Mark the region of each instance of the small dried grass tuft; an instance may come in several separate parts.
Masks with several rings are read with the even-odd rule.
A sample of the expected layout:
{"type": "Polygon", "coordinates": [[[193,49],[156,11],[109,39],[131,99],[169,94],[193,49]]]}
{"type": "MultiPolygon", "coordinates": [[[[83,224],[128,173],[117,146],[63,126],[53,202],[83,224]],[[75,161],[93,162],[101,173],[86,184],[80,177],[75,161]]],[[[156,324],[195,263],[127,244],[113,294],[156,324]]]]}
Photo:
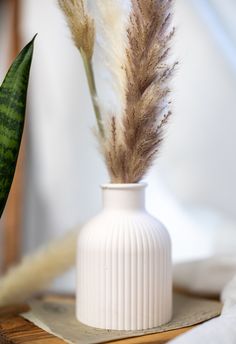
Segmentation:
{"type": "Polygon", "coordinates": [[[60,7],[64,13],[73,38],[75,44],[77,48],[85,54],[89,60],[91,60],[93,53],[95,34],[95,30],[94,21],[92,17],[88,14],[85,5],[84,0],[58,0],[60,7]]]}

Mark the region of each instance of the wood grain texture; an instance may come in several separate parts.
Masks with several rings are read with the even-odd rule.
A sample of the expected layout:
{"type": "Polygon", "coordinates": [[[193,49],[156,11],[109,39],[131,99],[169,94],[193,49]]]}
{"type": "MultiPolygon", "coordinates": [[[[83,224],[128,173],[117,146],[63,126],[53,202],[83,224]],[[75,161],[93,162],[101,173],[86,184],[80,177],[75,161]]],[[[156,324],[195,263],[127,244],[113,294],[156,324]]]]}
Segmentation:
{"type": "Polygon", "coordinates": [[[5,317],[5,319],[0,321],[0,343],[9,344],[24,343],[40,343],[45,344],[49,343],[58,344],[65,342],[53,336],[37,327],[28,321],[24,319],[19,316],[14,316],[9,318],[5,317]]]}

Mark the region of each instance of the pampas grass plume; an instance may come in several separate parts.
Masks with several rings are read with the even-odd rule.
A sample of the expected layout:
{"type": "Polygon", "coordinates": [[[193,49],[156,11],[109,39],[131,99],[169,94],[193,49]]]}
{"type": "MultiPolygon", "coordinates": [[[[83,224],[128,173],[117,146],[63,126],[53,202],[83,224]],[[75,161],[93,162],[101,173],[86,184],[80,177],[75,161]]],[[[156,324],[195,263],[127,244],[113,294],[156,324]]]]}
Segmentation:
{"type": "Polygon", "coordinates": [[[172,0],[131,0],[131,8],[127,15],[121,5],[123,0],[99,0],[93,1],[95,9],[96,43],[99,48],[104,63],[112,76],[112,87],[120,106],[109,109],[98,97],[91,58],[93,53],[94,35],[95,29],[93,20],[90,15],[86,12],[83,0],[59,0],[62,9],[66,15],[75,43],[81,51],[84,63],[93,104],[98,126],[97,136],[112,183],[137,183],[143,178],[159,153],[164,133],[164,128],[171,114],[169,97],[170,91],[169,82],[173,74],[176,64],[169,62],[170,45],[174,32],[171,25],[172,13],[172,0]],[[88,51],[89,59],[83,57],[83,50],[88,51]]]}
{"type": "Polygon", "coordinates": [[[78,49],[87,56],[88,59],[91,60],[93,54],[94,42],[95,30],[94,25],[94,21],[91,17],[87,12],[87,9],[85,5],[84,0],[58,0],[59,5],[64,13],[73,38],[75,44],[78,49]]]}
{"type": "Polygon", "coordinates": [[[121,123],[117,120],[116,113],[110,123],[109,134],[109,142],[104,145],[104,154],[112,183],[137,183],[143,178],[154,161],[160,149],[161,143],[163,139],[163,130],[171,113],[168,96],[170,92],[169,83],[176,65],[168,63],[168,59],[170,48],[170,43],[175,30],[171,27],[172,9],[172,0],[132,0],[132,8],[127,32],[128,38],[128,43],[126,51],[127,62],[125,66],[126,80],[126,104],[121,123]],[[123,136],[117,135],[121,131],[123,136]]]}
{"type": "Polygon", "coordinates": [[[62,238],[54,241],[50,244],[40,249],[34,253],[25,257],[20,264],[10,269],[5,276],[0,279],[0,306],[4,306],[17,303],[24,302],[38,292],[49,286],[49,285],[53,279],[65,272],[75,263],[76,243],[78,232],[77,230],[71,230],[62,238]]]}
{"type": "Polygon", "coordinates": [[[126,94],[126,83],[127,83],[125,70],[126,60],[127,38],[127,25],[129,16],[130,8],[129,2],[120,0],[111,1],[109,0],[91,0],[91,12],[94,16],[96,31],[96,39],[94,55],[94,62],[95,66],[98,65],[98,70],[96,74],[98,74],[97,81],[104,81],[98,89],[99,102],[104,120],[105,121],[111,117],[111,114],[115,112],[118,117],[122,115],[125,108],[126,94]],[[106,94],[102,95],[104,87],[106,94]],[[113,98],[111,102],[109,98],[113,98]]]}

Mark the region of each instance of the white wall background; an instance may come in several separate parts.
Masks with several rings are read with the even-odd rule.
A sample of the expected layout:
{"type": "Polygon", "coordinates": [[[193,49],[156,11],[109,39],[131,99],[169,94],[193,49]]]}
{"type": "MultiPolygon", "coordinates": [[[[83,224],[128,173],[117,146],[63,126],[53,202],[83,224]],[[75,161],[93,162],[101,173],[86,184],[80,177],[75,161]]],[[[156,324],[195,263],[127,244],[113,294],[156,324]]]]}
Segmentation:
{"type": "Polygon", "coordinates": [[[175,92],[173,97],[175,106],[175,119],[163,152],[163,164],[167,182],[180,198],[186,201],[216,207],[229,213],[235,218],[236,214],[236,185],[235,181],[236,169],[235,149],[236,141],[236,100],[235,96],[236,84],[236,75],[216,41],[206,22],[191,1],[176,1],[176,20],[177,24],[176,47],[176,52],[180,60],[180,67],[174,84],[175,92]]]}
{"type": "MultiPolygon", "coordinates": [[[[178,57],[180,64],[174,83],[173,101],[174,105],[174,115],[171,122],[161,156],[149,177],[148,205],[151,210],[168,225],[173,239],[174,255],[175,259],[210,253],[210,237],[215,228],[219,229],[219,222],[211,222],[214,217],[208,217],[194,213],[189,209],[213,209],[230,218],[236,219],[236,162],[234,150],[236,146],[236,77],[217,42],[212,35],[207,22],[203,20],[192,0],[177,0],[175,18],[177,30],[174,54],[178,57]],[[188,237],[188,245],[184,244],[188,237]]],[[[28,252],[63,233],[69,228],[88,219],[101,208],[98,185],[107,180],[106,172],[96,147],[96,142],[91,132],[91,128],[95,122],[80,56],[74,47],[62,16],[57,7],[55,0],[22,0],[22,33],[24,41],[28,41],[37,31],[38,35],[36,42],[29,97],[28,123],[30,128],[28,142],[28,163],[25,218],[24,251],[28,252]]],[[[55,284],[64,287],[73,285],[73,273],[55,284]]]]}

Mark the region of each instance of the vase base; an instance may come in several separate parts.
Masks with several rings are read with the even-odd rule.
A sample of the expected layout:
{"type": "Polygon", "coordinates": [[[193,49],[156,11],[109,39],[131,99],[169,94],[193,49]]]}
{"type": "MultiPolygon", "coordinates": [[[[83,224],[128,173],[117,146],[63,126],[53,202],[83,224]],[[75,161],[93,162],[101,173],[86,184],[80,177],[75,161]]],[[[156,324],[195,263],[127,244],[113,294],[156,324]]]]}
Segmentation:
{"type": "Polygon", "coordinates": [[[142,325],[136,326],[129,326],[128,324],[123,326],[119,326],[118,324],[113,324],[113,326],[99,323],[99,324],[92,322],[83,321],[77,313],[76,316],[76,317],[78,321],[84,325],[95,328],[103,330],[124,331],[139,331],[153,329],[166,324],[170,322],[172,320],[172,316],[171,316],[167,319],[164,321],[159,322],[154,325],[148,326],[140,326],[142,325]]]}

